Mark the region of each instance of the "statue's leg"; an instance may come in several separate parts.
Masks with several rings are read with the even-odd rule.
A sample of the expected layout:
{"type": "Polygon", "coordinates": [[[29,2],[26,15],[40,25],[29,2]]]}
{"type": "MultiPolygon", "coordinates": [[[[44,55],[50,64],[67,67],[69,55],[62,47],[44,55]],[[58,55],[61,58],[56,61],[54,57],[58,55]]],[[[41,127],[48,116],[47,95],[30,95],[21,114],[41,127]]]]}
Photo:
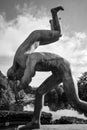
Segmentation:
{"type": "Polygon", "coordinates": [[[51,18],[49,21],[51,29],[52,30],[54,30],[53,20],[51,18]]]}
{"type": "Polygon", "coordinates": [[[61,29],[59,21],[57,14],[57,12],[61,11],[59,10],[63,11],[64,10],[62,6],[58,6],[60,7],[53,8],[51,9],[52,19],[50,20],[51,30],[37,30],[31,33],[31,34],[28,39],[28,43],[30,39],[31,41],[30,42],[31,44],[37,41],[41,42],[40,43],[40,45],[44,45],[52,43],[57,41],[57,39],[58,41],[61,36],[61,29]]]}
{"type": "Polygon", "coordinates": [[[43,33],[42,37],[41,35],[40,44],[43,45],[48,44],[54,42],[56,42],[58,39],[59,41],[59,39],[61,36],[61,29],[59,21],[57,14],[57,12],[61,11],[59,10],[63,11],[64,10],[62,6],[58,6],[60,7],[52,8],[51,10],[52,18],[53,19],[49,20],[51,28],[51,32],[49,29],[49,33],[47,30],[46,34],[44,31],[43,33]],[[43,39],[43,37],[44,37],[44,38],[43,39]]]}
{"type": "Polygon", "coordinates": [[[62,74],[62,79],[64,87],[64,90],[66,94],[67,98],[69,102],[72,106],[73,107],[79,111],[85,113],[87,113],[87,102],[83,101],[79,99],[78,92],[76,86],[77,88],[77,84],[75,84],[74,79],[72,77],[71,71],[69,66],[67,63],[66,65],[62,64],[61,67],[63,73],[62,74]]]}
{"type": "Polygon", "coordinates": [[[60,35],[61,34],[61,30],[59,20],[57,14],[60,10],[63,11],[65,9],[61,6],[54,8],[51,9],[52,19],[51,24],[53,24],[53,25],[54,30],[59,31],[60,35]],[[52,22],[53,20],[53,23],[52,22]]]}
{"type": "Polygon", "coordinates": [[[43,95],[50,91],[51,89],[56,87],[57,85],[57,84],[61,83],[60,79],[59,81],[57,76],[57,80],[56,77],[53,75],[52,75],[46,79],[37,90],[36,93],[35,97],[36,96],[35,100],[34,113],[32,121],[25,126],[19,129],[20,130],[24,130],[31,129],[40,128],[40,115],[43,103],[43,95]]]}
{"type": "Polygon", "coordinates": [[[61,36],[61,31],[59,21],[57,16],[57,12],[60,10],[65,10],[61,7],[59,7],[51,9],[52,19],[51,25],[52,23],[51,27],[52,26],[51,30],[36,30],[32,32],[22,44],[17,51],[15,57],[17,57],[18,59],[19,50],[21,54],[22,52],[21,53],[22,48],[25,48],[25,52],[26,51],[30,49],[30,52],[33,44],[33,48],[32,52],[39,46],[37,45],[36,47],[35,42],[39,42],[40,45],[44,45],[52,43],[58,41],[61,36]]]}

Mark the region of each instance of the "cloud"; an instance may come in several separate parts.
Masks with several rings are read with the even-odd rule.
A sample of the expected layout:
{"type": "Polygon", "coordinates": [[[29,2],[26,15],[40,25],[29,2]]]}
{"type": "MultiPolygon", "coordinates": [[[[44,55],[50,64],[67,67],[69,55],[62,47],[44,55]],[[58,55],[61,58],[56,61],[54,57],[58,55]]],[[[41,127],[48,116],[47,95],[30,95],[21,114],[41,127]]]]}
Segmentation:
{"type": "Polygon", "coordinates": [[[29,14],[33,15],[33,16],[38,18],[39,16],[39,18],[43,16],[47,16],[48,13],[46,8],[40,5],[38,9],[38,5],[37,7],[33,1],[31,2],[28,4],[29,3],[24,3],[23,6],[19,5],[20,4],[16,5],[16,8],[18,12],[19,13],[23,15],[27,15],[25,14],[29,15],[29,14]]]}
{"type": "MultiPolygon", "coordinates": [[[[9,59],[8,56],[11,59],[5,62],[4,61],[7,59],[3,58],[0,63],[1,67],[4,73],[6,73],[7,69],[8,68],[12,65],[13,57],[16,51],[19,46],[27,37],[33,30],[40,29],[50,29],[49,21],[50,17],[47,13],[46,15],[46,9],[43,8],[43,7],[38,10],[36,7],[37,6],[28,7],[25,3],[25,7],[21,9],[21,8],[19,5],[16,7],[18,12],[19,12],[18,16],[14,19],[10,21],[6,21],[5,17],[1,15],[0,16],[0,55],[0,60],[3,56],[9,59]],[[33,14],[32,12],[33,9],[33,14]],[[10,61],[9,63],[7,62],[10,61]],[[2,65],[3,62],[3,66],[2,65]]],[[[45,46],[42,47],[42,46],[37,49],[36,51],[42,51],[55,53],[67,59],[70,63],[72,68],[73,73],[77,78],[82,72],[86,71],[87,57],[87,43],[86,45],[87,39],[87,34],[84,32],[71,32],[73,33],[67,32],[67,33],[65,32],[59,41],[56,42],[52,44],[45,46]]],[[[39,77],[41,76],[36,76],[39,77]]],[[[37,82],[37,77],[36,80],[37,82]]]]}
{"type": "Polygon", "coordinates": [[[79,33],[75,32],[76,37],[80,39],[84,39],[83,40],[86,38],[86,34],[85,33],[77,32],[79,33]]]}

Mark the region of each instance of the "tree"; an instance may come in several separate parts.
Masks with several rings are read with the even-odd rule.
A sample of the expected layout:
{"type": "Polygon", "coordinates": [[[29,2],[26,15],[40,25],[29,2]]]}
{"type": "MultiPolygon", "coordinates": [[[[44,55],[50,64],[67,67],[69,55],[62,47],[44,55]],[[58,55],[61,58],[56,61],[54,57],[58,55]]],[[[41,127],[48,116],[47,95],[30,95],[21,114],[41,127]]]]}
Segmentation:
{"type": "Polygon", "coordinates": [[[78,90],[79,96],[82,100],[87,101],[87,72],[84,72],[81,76],[80,78],[79,76],[78,85],[78,90]]]}

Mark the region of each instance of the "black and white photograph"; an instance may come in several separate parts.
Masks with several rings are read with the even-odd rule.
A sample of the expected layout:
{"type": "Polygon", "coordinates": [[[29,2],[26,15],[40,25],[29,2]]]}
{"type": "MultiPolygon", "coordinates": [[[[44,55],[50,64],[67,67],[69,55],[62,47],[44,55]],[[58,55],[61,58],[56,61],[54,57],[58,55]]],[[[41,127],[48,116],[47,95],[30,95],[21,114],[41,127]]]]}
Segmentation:
{"type": "Polygon", "coordinates": [[[87,130],[87,0],[0,0],[0,130],[64,130],[87,130]]]}

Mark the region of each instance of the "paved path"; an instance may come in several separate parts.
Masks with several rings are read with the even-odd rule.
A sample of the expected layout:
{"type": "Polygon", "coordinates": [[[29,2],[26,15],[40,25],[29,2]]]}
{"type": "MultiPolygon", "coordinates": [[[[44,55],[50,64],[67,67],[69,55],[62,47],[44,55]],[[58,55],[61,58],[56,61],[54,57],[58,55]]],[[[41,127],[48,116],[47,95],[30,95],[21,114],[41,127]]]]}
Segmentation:
{"type": "MultiPolygon", "coordinates": [[[[36,130],[87,130],[87,124],[74,124],[70,125],[41,125],[41,128],[39,129],[33,129],[36,130]]],[[[18,130],[15,128],[1,129],[0,127],[0,130],[18,130]]]]}
{"type": "Polygon", "coordinates": [[[42,125],[40,130],[87,130],[87,124],[73,124],[71,125],[42,125]]]}

